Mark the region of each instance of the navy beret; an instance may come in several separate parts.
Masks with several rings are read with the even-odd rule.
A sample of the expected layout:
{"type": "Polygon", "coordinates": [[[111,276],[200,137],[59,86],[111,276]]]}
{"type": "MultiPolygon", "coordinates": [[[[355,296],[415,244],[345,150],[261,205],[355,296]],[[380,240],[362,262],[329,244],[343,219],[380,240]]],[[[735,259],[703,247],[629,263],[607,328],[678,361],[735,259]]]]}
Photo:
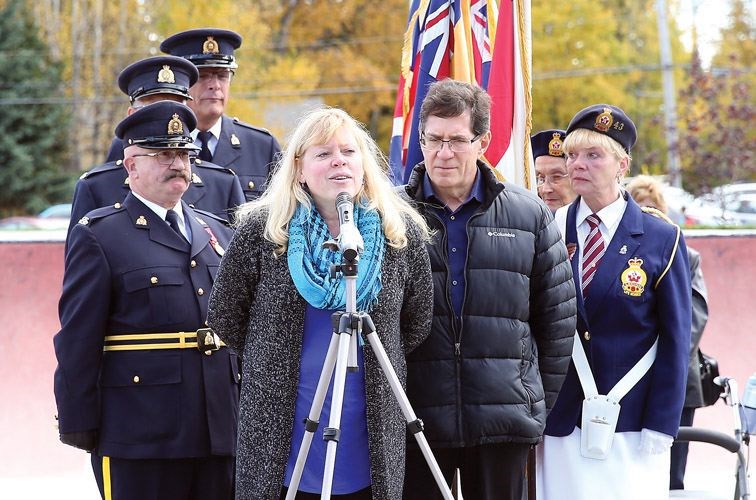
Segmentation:
{"type": "Polygon", "coordinates": [[[591,130],[608,136],[617,142],[629,153],[637,138],[637,131],[634,123],[625,113],[621,108],[606,104],[597,104],[585,108],[580,111],[572,118],[566,131],[568,135],[574,130],[581,128],[591,130]]]}
{"type": "Polygon", "coordinates": [[[167,55],[148,58],[137,61],[125,68],[118,76],[118,85],[122,92],[129,96],[132,103],[139,97],[157,94],[174,94],[190,100],[189,87],[195,84],[198,78],[198,70],[192,63],[183,58],[167,55]]]}
{"type": "Polygon", "coordinates": [[[238,66],[235,61],[233,50],[239,48],[242,42],[242,38],[238,33],[229,30],[212,28],[203,28],[179,32],[165,39],[160,46],[160,50],[171,55],[183,57],[200,68],[207,67],[220,67],[235,70],[238,66]]]}
{"type": "Polygon", "coordinates": [[[194,145],[190,132],[196,127],[196,117],[190,108],[183,104],[172,101],[159,101],[139,109],[120,122],[115,130],[116,136],[123,141],[124,147],[135,145],[148,149],[180,149],[199,150],[200,148],[194,145]]]}
{"type": "Polygon", "coordinates": [[[531,146],[534,160],[541,156],[545,156],[564,157],[564,153],[562,149],[563,142],[566,135],[564,130],[554,129],[549,129],[537,133],[531,136],[531,146]]]}

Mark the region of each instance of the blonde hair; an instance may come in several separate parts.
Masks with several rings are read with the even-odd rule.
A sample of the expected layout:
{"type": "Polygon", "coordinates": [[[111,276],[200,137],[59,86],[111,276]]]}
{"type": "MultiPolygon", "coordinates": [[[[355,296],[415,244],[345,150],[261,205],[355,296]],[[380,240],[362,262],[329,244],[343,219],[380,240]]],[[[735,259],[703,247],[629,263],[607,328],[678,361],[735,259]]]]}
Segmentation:
{"type": "Polygon", "coordinates": [[[288,228],[298,203],[311,210],[313,201],[298,180],[301,169],[298,160],[309,146],[327,143],[341,128],[347,129],[353,134],[362,157],[364,175],[364,183],[355,197],[364,208],[377,210],[381,217],[382,225],[388,244],[395,248],[404,248],[407,244],[405,216],[411,219],[419,227],[421,235],[426,241],[429,237],[428,227],[421,215],[400,197],[387,176],[388,166],[386,158],[361,124],[341,109],[326,107],[310,111],[301,119],[289,139],[266,190],[261,197],[241,206],[236,214],[236,222],[241,224],[259,210],[265,209],[268,213],[263,236],[277,246],[276,254],[281,255],[286,251],[289,237],[288,228]]]}
{"type": "Polygon", "coordinates": [[[608,136],[588,129],[579,128],[570,132],[566,137],[562,146],[563,151],[566,155],[575,149],[592,146],[598,146],[610,152],[619,160],[627,158],[628,162],[632,160],[631,156],[623,147],[620,143],[608,136]]]}
{"type": "Polygon", "coordinates": [[[626,185],[627,190],[636,202],[645,199],[649,199],[655,208],[666,214],[669,211],[663,195],[663,184],[650,176],[644,175],[639,175],[626,185]]]}

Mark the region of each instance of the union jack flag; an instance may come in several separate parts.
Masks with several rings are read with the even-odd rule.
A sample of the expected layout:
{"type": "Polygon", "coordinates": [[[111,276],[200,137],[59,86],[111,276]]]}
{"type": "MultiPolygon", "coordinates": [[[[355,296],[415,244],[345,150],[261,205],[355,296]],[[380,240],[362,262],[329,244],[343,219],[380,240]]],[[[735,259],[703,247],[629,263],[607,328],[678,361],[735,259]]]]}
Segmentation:
{"type": "MultiPolygon", "coordinates": [[[[490,163],[501,171],[515,173],[518,169],[507,165],[526,160],[524,154],[516,155],[510,145],[516,138],[521,149],[529,143],[527,130],[512,134],[518,112],[525,113],[525,107],[518,111],[517,92],[525,90],[525,86],[515,84],[520,59],[515,51],[524,47],[529,52],[529,20],[530,0],[412,0],[402,55],[402,62],[395,109],[390,155],[392,174],[396,183],[406,182],[413,167],[422,160],[418,127],[420,107],[430,83],[447,78],[478,84],[491,93],[493,143],[487,155],[490,163]],[[516,28],[518,7],[526,19],[527,43],[517,42],[518,34],[525,30],[516,28]]],[[[529,186],[525,177],[517,175],[508,179],[529,186]]],[[[523,126],[527,122],[526,117],[520,117],[523,126]]]]}

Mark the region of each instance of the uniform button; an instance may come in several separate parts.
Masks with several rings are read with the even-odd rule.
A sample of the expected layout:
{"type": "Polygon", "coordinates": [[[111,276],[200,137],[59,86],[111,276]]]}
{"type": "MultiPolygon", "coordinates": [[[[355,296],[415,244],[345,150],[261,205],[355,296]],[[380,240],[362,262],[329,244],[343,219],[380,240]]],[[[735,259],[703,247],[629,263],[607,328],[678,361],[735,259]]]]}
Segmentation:
{"type": "Polygon", "coordinates": [[[453,215],[451,215],[450,218],[450,220],[455,220],[455,216],[453,215]]]}
{"type": "Polygon", "coordinates": [[[237,380],[240,381],[241,379],[241,374],[239,373],[237,373],[237,380]]]}
{"type": "Polygon", "coordinates": [[[157,284],[158,282],[158,278],[155,276],[153,276],[150,278],[150,282],[153,284],[157,284]]]}
{"type": "Polygon", "coordinates": [[[253,189],[255,188],[255,184],[254,181],[249,181],[248,185],[249,189],[253,189]]]}
{"type": "Polygon", "coordinates": [[[139,383],[140,381],[140,377],[137,375],[136,374],[133,378],[133,382],[135,383],[139,383]]]}
{"type": "Polygon", "coordinates": [[[115,209],[119,209],[121,208],[121,204],[119,203],[115,203],[114,206],[115,209]]]}
{"type": "Polygon", "coordinates": [[[452,283],[453,285],[457,285],[459,283],[455,280],[453,280],[452,283]]]}
{"type": "Polygon", "coordinates": [[[200,296],[204,295],[205,292],[204,291],[202,288],[200,288],[197,290],[197,294],[200,296]]]}
{"type": "Polygon", "coordinates": [[[207,357],[208,356],[212,355],[212,351],[211,350],[208,350],[204,351],[204,353],[207,357]]]}
{"type": "Polygon", "coordinates": [[[453,253],[456,253],[457,251],[456,247],[454,247],[451,249],[453,253]]]}
{"type": "Polygon", "coordinates": [[[190,263],[190,266],[193,268],[195,268],[197,265],[196,261],[194,260],[193,259],[190,263]]]}
{"type": "Polygon", "coordinates": [[[590,332],[586,331],[585,331],[583,335],[585,340],[590,342],[591,336],[590,332]]]}

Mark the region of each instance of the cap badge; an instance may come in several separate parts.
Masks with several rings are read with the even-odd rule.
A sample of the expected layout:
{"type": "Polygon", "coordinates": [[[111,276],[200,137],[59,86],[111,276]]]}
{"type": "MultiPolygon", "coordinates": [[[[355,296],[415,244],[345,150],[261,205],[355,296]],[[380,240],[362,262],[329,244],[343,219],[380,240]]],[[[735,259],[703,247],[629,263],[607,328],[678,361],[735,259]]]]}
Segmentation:
{"type": "Polygon", "coordinates": [[[611,114],[611,109],[607,108],[603,108],[603,112],[599,114],[596,118],[594,128],[602,132],[608,131],[611,126],[613,122],[613,118],[611,114]]]}
{"type": "Polygon", "coordinates": [[[147,226],[147,222],[146,218],[142,215],[141,215],[136,219],[135,224],[139,226],[147,226]]]}
{"type": "Polygon", "coordinates": [[[175,83],[175,76],[169,65],[163,65],[162,69],[158,72],[157,81],[159,83],[175,83]]]}
{"type": "Polygon", "coordinates": [[[180,119],[178,114],[174,113],[172,119],[168,122],[167,133],[170,135],[180,135],[184,133],[183,124],[180,119]]]}
{"type": "Polygon", "coordinates": [[[239,138],[234,134],[236,133],[232,133],[231,136],[230,141],[233,147],[234,146],[238,146],[241,144],[239,138]]]}
{"type": "Polygon", "coordinates": [[[563,152],[562,151],[562,143],[559,132],[553,132],[553,138],[548,142],[549,154],[551,156],[562,156],[563,152]]]}
{"type": "Polygon", "coordinates": [[[622,272],[621,277],[622,287],[625,294],[635,297],[640,297],[644,290],[645,285],[647,281],[647,276],[645,272],[641,267],[643,263],[642,259],[636,257],[628,260],[629,267],[622,272]]]}
{"type": "Polygon", "coordinates": [[[202,180],[196,173],[192,173],[192,183],[197,184],[202,184],[202,180]]]}
{"type": "Polygon", "coordinates": [[[203,54],[217,54],[219,51],[218,44],[212,36],[208,36],[206,41],[203,44],[203,54]]]}

